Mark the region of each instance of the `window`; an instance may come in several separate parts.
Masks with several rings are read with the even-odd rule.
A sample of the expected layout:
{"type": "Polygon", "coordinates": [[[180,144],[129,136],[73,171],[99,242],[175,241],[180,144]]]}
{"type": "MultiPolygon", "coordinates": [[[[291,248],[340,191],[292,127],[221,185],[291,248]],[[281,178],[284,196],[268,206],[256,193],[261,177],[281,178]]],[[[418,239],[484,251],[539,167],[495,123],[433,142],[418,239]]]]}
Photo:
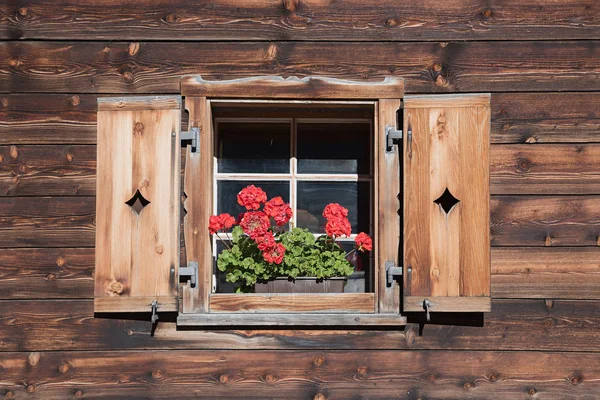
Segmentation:
{"type": "Polygon", "coordinates": [[[404,96],[402,79],[389,78],[377,83],[344,81],[320,77],[303,78],[260,77],[227,81],[206,81],[199,77],[182,78],[182,93],[189,116],[189,131],[181,134],[181,98],[177,96],[99,99],[98,126],[98,180],[95,297],[95,312],[179,312],[178,324],[200,326],[274,326],[404,325],[403,311],[447,312],[462,311],[482,312],[490,309],[489,210],[489,94],[404,96]],[[249,182],[259,185],[272,197],[280,195],[295,210],[292,225],[307,228],[315,236],[323,232],[322,206],[334,200],[349,208],[353,232],[366,231],[374,237],[374,251],[356,264],[355,282],[342,293],[234,293],[214,269],[214,259],[231,237],[228,232],[221,240],[211,236],[207,228],[210,214],[225,211],[236,215],[235,195],[249,182]],[[179,198],[183,201],[184,262],[180,263],[179,198]],[[193,140],[180,157],[180,135],[193,140]],[[180,175],[181,156],[186,164],[180,197],[180,175]]]}

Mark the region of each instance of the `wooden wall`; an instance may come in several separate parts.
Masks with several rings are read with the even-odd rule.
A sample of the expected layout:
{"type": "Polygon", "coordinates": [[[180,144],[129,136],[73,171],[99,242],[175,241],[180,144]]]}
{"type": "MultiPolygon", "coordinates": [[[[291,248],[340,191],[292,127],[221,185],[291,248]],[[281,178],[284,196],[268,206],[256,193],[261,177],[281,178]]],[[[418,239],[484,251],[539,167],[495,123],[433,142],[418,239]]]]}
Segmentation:
{"type": "Polygon", "coordinates": [[[422,3],[408,0],[255,0],[251,1],[113,0],[10,0],[0,3],[0,396],[7,398],[186,398],[190,397],[259,398],[433,398],[590,399],[600,397],[600,100],[600,6],[596,0],[471,0],[422,3]],[[218,331],[176,330],[174,322],[161,317],[155,337],[151,337],[149,320],[93,318],[96,101],[98,95],[177,93],[180,75],[201,73],[205,78],[224,79],[263,74],[289,76],[314,74],[357,79],[377,79],[390,74],[405,77],[407,93],[492,92],[491,205],[493,311],[485,316],[485,325],[461,315],[442,319],[435,315],[419,336],[419,316],[412,317],[406,331],[222,330],[218,331]]]}

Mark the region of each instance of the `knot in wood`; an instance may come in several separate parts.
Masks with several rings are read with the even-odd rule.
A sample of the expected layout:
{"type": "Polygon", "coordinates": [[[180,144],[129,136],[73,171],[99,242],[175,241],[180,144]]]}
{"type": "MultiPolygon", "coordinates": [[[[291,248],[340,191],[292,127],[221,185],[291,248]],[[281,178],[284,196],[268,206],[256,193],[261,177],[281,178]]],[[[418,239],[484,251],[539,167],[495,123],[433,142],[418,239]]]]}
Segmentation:
{"type": "Polygon", "coordinates": [[[434,63],[432,67],[433,71],[438,72],[440,72],[442,69],[442,65],[439,63],[434,63]]]}
{"type": "Polygon", "coordinates": [[[399,22],[398,19],[394,18],[388,18],[385,23],[387,27],[394,27],[398,26],[399,22]]]}
{"type": "Polygon", "coordinates": [[[357,374],[360,376],[366,376],[368,372],[368,368],[365,366],[359,366],[357,369],[357,374]]]}
{"type": "Polygon", "coordinates": [[[429,374],[426,378],[428,382],[434,382],[436,378],[437,377],[433,374],[429,374]]]}
{"type": "Polygon", "coordinates": [[[125,71],[123,74],[123,77],[125,81],[129,82],[133,82],[134,78],[133,74],[129,71],[125,71]]]}
{"type": "Polygon", "coordinates": [[[129,328],[126,332],[128,336],[132,336],[134,333],[134,331],[130,329],[129,328]]]}
{"type": "Polygon", "coordinates": [[[313,400],[324,400],[326,399],[324,395],[320,393],[318,393],[314,396],[313,400]]]}
{"type": "Polygon", "coordinates": [[[156,253],[158,254],[162,254],[164,250],[163,246],[161,245],[157,245],[155,248],[156,253]]]}
{"type": "Polygon", "coordinates": [[[298,5],[299,4],[299,0],[282,0],[282,4],[284,9],[287,11],[291,13],[295,13],[298,5]]]}
{"type": "Polygon", "coordinates": [[[16,159],[18,156],[18,150],[16,146],[12,145],[10,148],[9,153],[11,157],[11,158],[16,159]]]}
{"type": "Polygon", "coordinates": [[[28,170],[28,168],[26,164],[21,164],[18,169],[20,173],[26,173],[28,170]]]}
{"type": "Polygon", "coordinates": [[[544,322],[544,326],[546,327],[550,327],[554,326],[554,322],[552,318],[546,318],[544,322]]]}
{"type": "Polygon", "coordinates": [[[140,44],[136,42],[131,42],[128,49],[128,54],[131,56],[133,56],[138,53],[138,52],[140,48],[140,44]]]}
{"type": "Polygon", "coordinates": [[[534,388],[530,388],[528,391],[528,393],[530,396],[534,396],[537,392],[538,391],[534,388]]]}
{"type": "Polygon", "coordinates": [[[438,75],[436,79],[436,85],[440,86],[442,87],[447,86],[448,82],[447,82],[446,78],[441,75],[438,75]]]}
{"type": "Polygon", "coordinates": [[[134,128],[134,135],[139,135],[143,134],[144,129],[144,125],[140,122],[139,121],[135,123],[134,128]]]}
{"type": "Polygon", "coordinates": [[[485,18],[490,18],[493,14],[491,9],[487,9],[482,12],[484,13],[482,13],[485,18]]]}
{"type": "Polygon", "coordinates": [[[570,379],[571,384],[576,385],[580,384],[582,380],[583,379],[579,376],[572,376],[570,379]]]}
{"type": "Polygon", "coordinates": [[[70,104],[74,106],[75,106],[79,105],[81,101],[79,96],[77,95],[73,95],[69,100],[70,104]]]}
{"type": "Polygon", "coordinates": [[[440,136],[445,132],[446,118],[445,113],[443,113],[438,116],[436,123],[437,134],[440,136]]]}
{"type": "Polygon", "coordinates": [[[80,390],[79,390],[75,392],[75,397],[78,398],[82,398],[83,396],[83,392],[80,390]]]}
{"type": "Polygon", "coordinates": [[[177,21],[177,16],[173,14],[170,14],[165,17],[166,22],[173,23],[177,21]]]}
{"type": "Polygon", "coordinates": [[[34,384],[29,384],[31,385],[27,385],[26,390],[28,393],[32,393],[35,392],[36,388],[34,384]]]}
{"type": "Polygon", "coordinates": [[[9,61],[9,66],[12,67],[17,68],[21,65],[21,61],[17,58],[11,58],[9,61]]]}
{"type": "Polygon", "coordinates": [[[66,158],[68,162],[72,162],[74,158],[73,154],[69,153],[67,153],[66,156],[66,158]]]}
{"type": "Polygon", "coordinates": [[[9,100],[6,98],[2,98],[1,102],[0,103],[3,107],[7,107],[9,103],[9,100]]]}
{"type": "Polygon", "coordinates": [[[152,378],[156,380],[160,380],[164,379],[164,374],[162,370],[157,369],[152,371],[152,378]]]}
{"type": "Polygon", "coordinates": [[[46,280],[51,281],[52,281],[56,279],[56,275],[54,273],[50,273],[46,276],[46,280]]]}
{"type": "Polygon", "coordinates": [[[229,382],[229,378],[228,376],[224,374],[225,375],[220,375],[219,380],[220,383],[224,384],[229,382]]]}
{"type": "Polygon", "coordinates": [[[28,15],[28,11],[27,7],[22,7],[18,9],[19,16],[20,15],[24,17],[28,15]]]}
{"type": "Polygon", "coordinates": [[[552,246],[553,242],[551,236],[547,236],[545,239],[545,246],[552,246]]]}
{"type": "Polygon", "coordinates": [[[5,399],[14,399],[14,393],[11,391],[7,391],[5,395],[5,399]]]}
{"type": "Polygon", "coordinates": [[[4,158],[1,154],[0,156],[0,162],[1,164],[4,160],[4,158]]]}
{"type": "Polygon", "coordinates": [[[525,141],[525,143],[529,144],[533,144],[538,142],[538,138],[535,136],[529,136],[525,141]]]}
{"type": "Polygon", "coordinates": [[[266,57],[268,60],[272,60],[276,59],[278,51],[278,47],[276,44],[272,43],[271,43],[268,48],[266,53],[266,57]]]}
{"type": "Polygon", "coordinates": [[[70,365],[68,363],[64,362],[59,366],[59,371],[64,374],[65,373],[69,371],[70,367],[70,365]]]}
{"type": "Polygon", "coordinates": [[[469,390],[473,388],[473,384],[471,382],[468,382],[464,383],[463,387],[465,390],[469,390]]]}
{"type": "Polygon", "coordinates": [[[495,382],[499,380],[497,379],[499,379],[497,375],[493,374],[489,376],[489,381],[491,382],[495,382]]]}
{"type": "Polygon", "coordinates": [[[269,374],[267,374],[264,379],[264,381],[270,384],[273,384],[277,382],[277,380],[273,375],[269,374]]]}
{"type": "Polygon", "coordinates": [[[36,352],[33,352],[28,355],[28,363],[33,366],[37,365],[39,363],[40,357],[40,353],[36,352]]]}
{"type": "Polygon", "coordinates": [[[124,288],[123,284],[117,281],[114,281],[110,283],[108,288],[109,292],[119,295],[123,293],[124,288]]]}
{"type": "Polygon", "coordinates": [[[318,367],[322,366],[324,363],[324,357],[320,356],[316,356],[313,360],[313,364],[318,367]]]}

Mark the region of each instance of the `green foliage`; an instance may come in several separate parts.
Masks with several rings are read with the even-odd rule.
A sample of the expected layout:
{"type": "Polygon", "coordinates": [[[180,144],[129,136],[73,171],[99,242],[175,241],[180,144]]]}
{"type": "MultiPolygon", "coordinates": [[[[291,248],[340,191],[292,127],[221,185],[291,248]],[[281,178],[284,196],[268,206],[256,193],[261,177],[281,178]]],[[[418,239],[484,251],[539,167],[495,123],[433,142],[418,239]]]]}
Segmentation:
{"type": "Polygon", "coordinates": [[[315,277],[321,279],[349,276],[353,271],[353,266],[346,258],[346,252],[330,238],[324,235],[316,239],[307,229],[294,228],[287,232],[275,234],[276,241],[282,243],[286,249],[283,262],[279,265],[266,262],[254,241],[244,234],[240,227],[236,226],[232,232],[233,244],[230,249],[225,250],[218,256],[217,267],[220,271],[225,272],[227,282],[239,284],[238,292],[247,292],[252,291],[254,284],[259,280],[269,280],[278,277],[315,277]]]}

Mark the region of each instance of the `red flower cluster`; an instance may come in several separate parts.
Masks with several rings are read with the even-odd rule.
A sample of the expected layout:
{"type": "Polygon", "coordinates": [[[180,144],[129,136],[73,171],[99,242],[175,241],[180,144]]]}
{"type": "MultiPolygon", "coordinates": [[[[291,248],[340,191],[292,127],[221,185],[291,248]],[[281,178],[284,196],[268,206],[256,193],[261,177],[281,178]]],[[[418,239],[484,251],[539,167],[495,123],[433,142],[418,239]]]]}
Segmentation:
{"type": "Polygon", "coordinates": [[[237,198],[238,204],[244,207],[248,210],[259,210],[261,203],[265,203],[267,200],[267,196],[265,192],[260,188],[254,186],[254,185],[250,185],[238,192],[237,198]]]}
{"type": "Polygon", "coordinates": [[[355,241],[358,250],[362,252],[369,251],[373,250],[372,249],[372,240],[366,233],[362,232],[356,236],[355,241]]]}
{"type": "Polygon", "coordinates": [[[209,219],[209,231],[212,235],[219,231],[224,229],[228,229],[232,227],[235,223],[235,218],[226,213],[223,213],[217,216],[211,216],[209,219]]]}
{"type": "Polygon", "coordinates": [[[269,217],[274,218],[275,222],[277,226],[282,226],[289,222],[292,216],[292,210],[289,204],[285,203],[282,198],[279,196],[270,200],[266,203],[264,207],[264,211],[269,217]]]}
{"type": "Polygon", "coordinates": [[[332,238],[343,236],[347,237],[351,235],[351,225],[347,217],[348,213],[348,210],[337,203],[330,203],[324,208],[323,215],[327,220],[325,227],[326,234],[332,238]]]}
{"type": "Polygon", "coordinates": [[[255,241],[265,236],[270,226],[270,221],[268,216],[264,212],[260,211],[249,211],[244,214],[240,223],[240,226],[243,230],[249,237],[255,241]]]}
{"type": "Polygon", "coordinates": [[[285,253],[285,247],[280,243],[278,243],[272,248],[263,252],[263,257],[266,261],[270,263],[280,264],[284,261],[283,260],[285,253]]]}

